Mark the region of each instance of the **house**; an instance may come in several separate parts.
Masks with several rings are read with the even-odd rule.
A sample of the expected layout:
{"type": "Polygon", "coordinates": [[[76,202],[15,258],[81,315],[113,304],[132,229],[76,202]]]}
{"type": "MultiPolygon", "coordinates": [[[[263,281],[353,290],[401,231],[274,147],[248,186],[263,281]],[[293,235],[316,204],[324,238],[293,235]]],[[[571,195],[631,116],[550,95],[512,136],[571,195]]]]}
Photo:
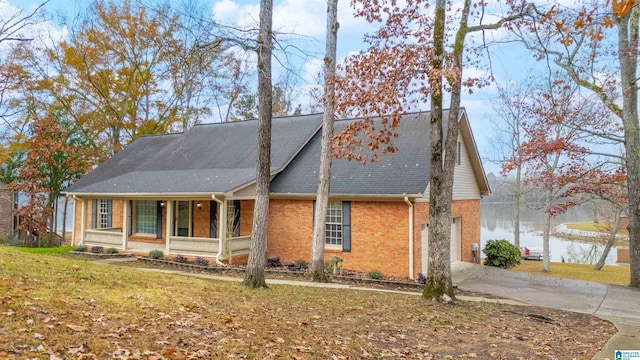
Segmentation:
{"type": "MultiPolygon", "coordinates": [[[[239,122],[198,125],[185,134],[156,135],[140,138],[82,178],[67,190],[67,194],[75,199],[74,242],[135,251],[155,247],[169,254],[215,257],[217,261],[246,262],[250,242],[255,194],[255,169],[257,120],[239,122]]],[[[416,277],[419,272],[426,272],[427,247],[429,162],[430,156],[428,111],[404,115],[397,130],[399,135],[394,141],[400,151],[390,156],[382,156],[379,163],[363,164],[339,159],[333,160],[330,201],[327,217],[326,259],[335,256],[342,258],[344,268],[364,271],[379,270],[388,275],[416,277]]],[[[267,257],[279,256],[284,263],[310,258],[313,213],[318,179],[322,114],[274,118],[272,126],[272,175],[267,244],[267,257]]],[[[480,198],[490,192],[466,114],[462,108],[452,207],[452,261],[480,261],[471,248],[480,242],[480,198]]],[[[336,133],[344,130],[354,119],[335,121],[336,133]]]]}
{"type": "Polygon", "coordinates": [[[14,194],[13,190],[9,189],[6,183],[0,180],[0,239],[8,239],[12,236],[14,227],[14,194]]]}

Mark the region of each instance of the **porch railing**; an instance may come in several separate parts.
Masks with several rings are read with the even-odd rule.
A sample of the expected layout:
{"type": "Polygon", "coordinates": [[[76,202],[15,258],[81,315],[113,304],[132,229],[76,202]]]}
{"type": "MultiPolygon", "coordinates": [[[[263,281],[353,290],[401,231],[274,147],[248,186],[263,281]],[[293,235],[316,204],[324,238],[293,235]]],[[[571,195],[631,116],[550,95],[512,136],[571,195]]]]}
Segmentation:
{"type": "Polygon", "coordinates": [[[110,247],[123,247],[123,235],[120,229],[113,228],[111,229],[97,229],[85,230],[84,239],[84,244],[106,245],[110,247]]]}
{"type": "Polygon", "coordinates": [[[233,237],[227,239],[227,246],[226,246],[228,253],[231,253],[231,256],[235,256],[249,253],[251,240],[251,234],[246,236],[233,237]]]}
{"type": "Polygon", "coordinates": [[[196,255],[214,256],[219,252],[219,238],[204,238],[188,237],[172,236],[168,238],[170,242],[169,247],[169,253],[173,254],[196,255]]]}

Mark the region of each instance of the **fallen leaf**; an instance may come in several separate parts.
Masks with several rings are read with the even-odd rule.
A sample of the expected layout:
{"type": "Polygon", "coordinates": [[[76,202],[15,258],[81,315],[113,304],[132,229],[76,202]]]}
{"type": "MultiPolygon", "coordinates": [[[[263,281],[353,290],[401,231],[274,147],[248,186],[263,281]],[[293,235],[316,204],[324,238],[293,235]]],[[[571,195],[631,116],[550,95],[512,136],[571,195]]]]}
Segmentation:
{"type": "Polygon", "coordinates": [[[67,327],[72,330],[78,332],[82,332],[87,331],[87,327],[86,329],[85,327],[71,324],[67,324],[67,327]]]}

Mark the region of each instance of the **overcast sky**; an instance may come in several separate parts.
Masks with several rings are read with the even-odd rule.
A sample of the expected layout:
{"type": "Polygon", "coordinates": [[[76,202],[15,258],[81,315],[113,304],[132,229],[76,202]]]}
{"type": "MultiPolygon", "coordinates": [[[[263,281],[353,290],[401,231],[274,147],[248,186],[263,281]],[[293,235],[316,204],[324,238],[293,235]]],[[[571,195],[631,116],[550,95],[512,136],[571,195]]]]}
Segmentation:
{"type": "MultiPolygon", "coordinates": [[[[304,35],[305,39],[302,43],[305,50],[309,55],[305,57],[292,57],[288,60],[298,63],[291,65],[298,70],[300,79],[312,83],[321,69],[320,65],[324,50],[326,7],[326,0],[274,0],[274,31],[304,35]]],[[[489,86],[471,95],[464,93],[461,104],[467,109],[478,147],[482,157],[492,156],[490,138],[493,133],[491,119],[497,117],[492,108],[492,101],[496,96],[495,86],[489,86]]],[[[499,83],[516,82],[523,78],[535,63],[531,56],[520,49],[516,43],[490,49],[492,68],[499,83]]],[[[338,37],[338,58],[340,59],[365,48],[362,39],[365,33],[372,31],[376,28],[362,19],[356,19],[350,6],[350,0],[339,0],[338,19],[340,26],[338,37]]],[[[222,24],[241,26],[253,26],[258,20],[259,0],[224,0],[212,2],[212,15],[216,21],[222,24]]],[[[46,7],[48,12],[55,15],[59,13],[71,18],[77,13],[85,10],[89,1],[50,0],[46,7]]],[[[38,5],[42,1],[22,0],[0,0],[0,15],[19,8],[27,11],[38,5]]],[[[54,23],[46,24],[47,32],[58,31],[64,35],[64,29],[54,23]]],[[[489,173],[499,171],[496,165],[484,161],[485,170],[489,173]]],[[[464,69],[466,74],[478,70],[472,69],[464,69]]],[[[428,110],[429,104],[424,104],[421,110],[428,110]]]]}

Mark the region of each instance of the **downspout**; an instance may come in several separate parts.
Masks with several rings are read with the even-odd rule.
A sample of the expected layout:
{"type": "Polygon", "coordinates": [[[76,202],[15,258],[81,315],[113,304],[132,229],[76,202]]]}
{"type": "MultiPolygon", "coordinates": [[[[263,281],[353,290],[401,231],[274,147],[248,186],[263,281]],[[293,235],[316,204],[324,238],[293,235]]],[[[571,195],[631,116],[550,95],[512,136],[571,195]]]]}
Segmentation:
{"type": "MultiPolygon", "coordinates": [[[[218,224],[220,237],[219,238],[219,248],[218,252],[215,257],[216,264],[222,266],[227,266],[219,260],[222,255],[223,247],[222,231],[223,231],[220,225],[221,224],[218,224]]],[[[224,206],[223,201],[217,198],[215,194],[212,194],[212,200],[224,206]]],[[[220,211],[220,219],[222,219],[222,211],[220,211]]],[[[224,224],[227,222],[222,222],[227,220],[222,220],[224,221],[220,221],[220,223],[224,224]]]]}
{"type": "Polygon", "coordinates": [[[72,198],[74,201],[74,209],[73,207],[74,212],[72,230],[73,228],[71,243],[72,246],[75,246],[76,235],[76,230],[75,225],[76,215],[75,213],[79,198],[74,194],[73,193],[72,198]]]}
{"type": "Polygon", "coordinates": [[[411,203],[406,195],[404,198],[405,203],[408,205],[409,223],[408,231],[409,233],[409,279],[414,279],[414,256],[413,244],[414,236],[413,232],[414,222],[414,214],[413,210],[414,206],[412,202],[411,203]]]}

